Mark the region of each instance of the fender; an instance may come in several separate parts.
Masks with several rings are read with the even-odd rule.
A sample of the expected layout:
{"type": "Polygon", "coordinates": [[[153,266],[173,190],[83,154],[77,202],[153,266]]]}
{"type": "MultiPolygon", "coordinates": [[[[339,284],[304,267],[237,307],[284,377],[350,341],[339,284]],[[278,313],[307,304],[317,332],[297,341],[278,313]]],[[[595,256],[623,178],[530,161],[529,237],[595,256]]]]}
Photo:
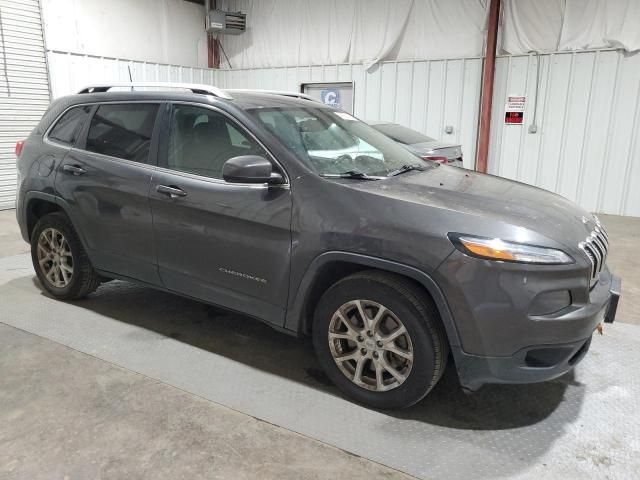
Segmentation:
{"type": "Polygon", "coordinates": [[[305,318],[304,308],[318,273],[322,267],[332,262],[345,262],[395,273],[406,276],[415,280],[423,286],[431,295],[439,312],[451,346],[454,347],[461,346],[457,330],[446,299],[440,288],[430,275],[416,268],[403,264],[375,257],[355,253],[336,251],[331,251],[318,255],[309,265],[296,292],[292,292],[292,302],[287,310],[285,322],[285,328],[299,333],[304,332],[311,323],[311,319],[305,318]]]}
{"type": "Polygon", "coordinates": [[[31,190],[31,191],[26,192],[24,198],[17,207],[17,217],[23,239],[28,243],[30,242],[28,231],[27,212],[27,208],[31,200],[35,199],[47,201],[47,202],[58,205],[57,199],[55,195],[38,191],[31,190]]]}
{"type": "Polygon", "coordinates": [[[75,227],[76,223],[74,219],[74,215],[71,213],[73,210],[64,199],[55,195],[36,191],[30,191],[25,194],[25,198],[20,211],[21,220],[18,222],[20,226],[22,235],[26,242],[30,243],[27,230],[27,207],[31,200],[36,199],[44,200],[55,204],[66,214],[74,228],[82,244],[84,249],[92,262],[91,252],[87,247],[85,239],[81,230],[75,227]]]}

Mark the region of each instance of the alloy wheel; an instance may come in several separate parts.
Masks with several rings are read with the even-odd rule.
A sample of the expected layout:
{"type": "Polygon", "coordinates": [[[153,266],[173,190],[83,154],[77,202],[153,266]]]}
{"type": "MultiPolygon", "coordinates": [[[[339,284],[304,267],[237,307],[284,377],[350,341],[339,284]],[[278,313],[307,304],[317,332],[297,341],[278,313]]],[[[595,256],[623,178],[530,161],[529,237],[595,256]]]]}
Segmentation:
{"type": "Polygon", "coordinates": [[[328,338],[331,353],[336,364],[343,374],[356,385],[371,391],[387,391],[398,387],[406,381],[411,371],[414,357],[413,347],[409,333],[403,323],[391,310],[379,303],[373,301],[358,299],[343,304],[333,315],[329,325],[328,338]]]}
{"type": "Polygon", "coordinates": [[[54,228],[47,228],[41,232],[38,239],[37,250],[38,265],[43,275],[48,282],[55,287],[62,288],[68,286],[72,279],[73,275],[73,256],[69,245],[63,234],[58,230],[54,228]]]}

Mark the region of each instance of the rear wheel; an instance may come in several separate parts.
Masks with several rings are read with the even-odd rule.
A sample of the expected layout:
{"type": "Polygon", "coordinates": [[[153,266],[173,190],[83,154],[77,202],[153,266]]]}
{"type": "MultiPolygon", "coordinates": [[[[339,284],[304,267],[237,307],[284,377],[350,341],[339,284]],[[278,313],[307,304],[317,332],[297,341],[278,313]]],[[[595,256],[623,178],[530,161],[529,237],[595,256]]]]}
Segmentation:
{"type": "Polygon", "coordinates": [[[100,283],[100,279],[92,266],[76,232],[65,214],[57,212],[46,215],[39,220],[32,233],[31,242],[31,253],[33,265],[39,280],[45,289],[55,297],[61,299],[75,299],[83,297],[95,290],[100,283]]]}
{"type": "Polygon", "coordinates": [[[313,328],[314,347],[326,373],[341,390],[362,403],[381,408],[403,408],[418,402],[432,389],[443,373],[448,353],[448,347],[438,314],[430,299],[411,282],[403,277],[376,271],[368,271],[354,274],[338,282],[323,295],[317,307],[313,328]]]}

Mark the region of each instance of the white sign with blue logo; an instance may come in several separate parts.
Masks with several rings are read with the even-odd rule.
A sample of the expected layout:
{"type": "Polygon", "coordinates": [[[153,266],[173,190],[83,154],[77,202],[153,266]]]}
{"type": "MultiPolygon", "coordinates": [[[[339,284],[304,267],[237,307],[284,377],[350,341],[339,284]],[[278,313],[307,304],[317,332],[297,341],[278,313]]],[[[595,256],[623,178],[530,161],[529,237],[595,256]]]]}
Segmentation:
{"type": "Polygon", "coordinates": [[[341,108],[340,99],[340,93],[339,89],[323,89],[321,92],[321,100],[323,104],[329,105],[336,108],[341,108]]]}

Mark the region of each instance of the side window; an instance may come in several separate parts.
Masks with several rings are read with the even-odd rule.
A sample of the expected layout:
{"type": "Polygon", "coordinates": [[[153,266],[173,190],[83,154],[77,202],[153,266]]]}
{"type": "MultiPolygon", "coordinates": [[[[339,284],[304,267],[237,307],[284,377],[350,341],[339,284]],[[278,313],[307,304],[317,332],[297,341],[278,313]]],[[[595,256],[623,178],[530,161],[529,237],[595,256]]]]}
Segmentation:
{"type": "Polygon", "coordinates": [[[86,143],[86,150],[102,154],[143,163],[148,161],[151,138],[159,106],[158,104],[145,104],[133,103],[131,104],[105,104],[100,106],[91,121],[86,143]]]}
{"type": "Polygon", "coordinates": [[[48,138],[56,142],[70,146],[74,145],[85,121],[90,113],[92,106],[79,106],[70,109],[59,119],[49,133],[48,138]]]}
{"type": "Polygon", "coordinates": [[[242,155],[267,155],[262,147],[225,116],[213,110],[185,105],[174,105],[170,121],[170,128],[166,158],[164,167],[171,169],[218,179],[222,179],[222,171],[224,163],[231,158],[242,155]]]}
{"type": "Polygon", "coordinates": [[[227,127],[231,142],[233,146],[247,149],[251,149],[251,145],[245,136],[239,130],[229,123],[227,123],[227,127]]]}

